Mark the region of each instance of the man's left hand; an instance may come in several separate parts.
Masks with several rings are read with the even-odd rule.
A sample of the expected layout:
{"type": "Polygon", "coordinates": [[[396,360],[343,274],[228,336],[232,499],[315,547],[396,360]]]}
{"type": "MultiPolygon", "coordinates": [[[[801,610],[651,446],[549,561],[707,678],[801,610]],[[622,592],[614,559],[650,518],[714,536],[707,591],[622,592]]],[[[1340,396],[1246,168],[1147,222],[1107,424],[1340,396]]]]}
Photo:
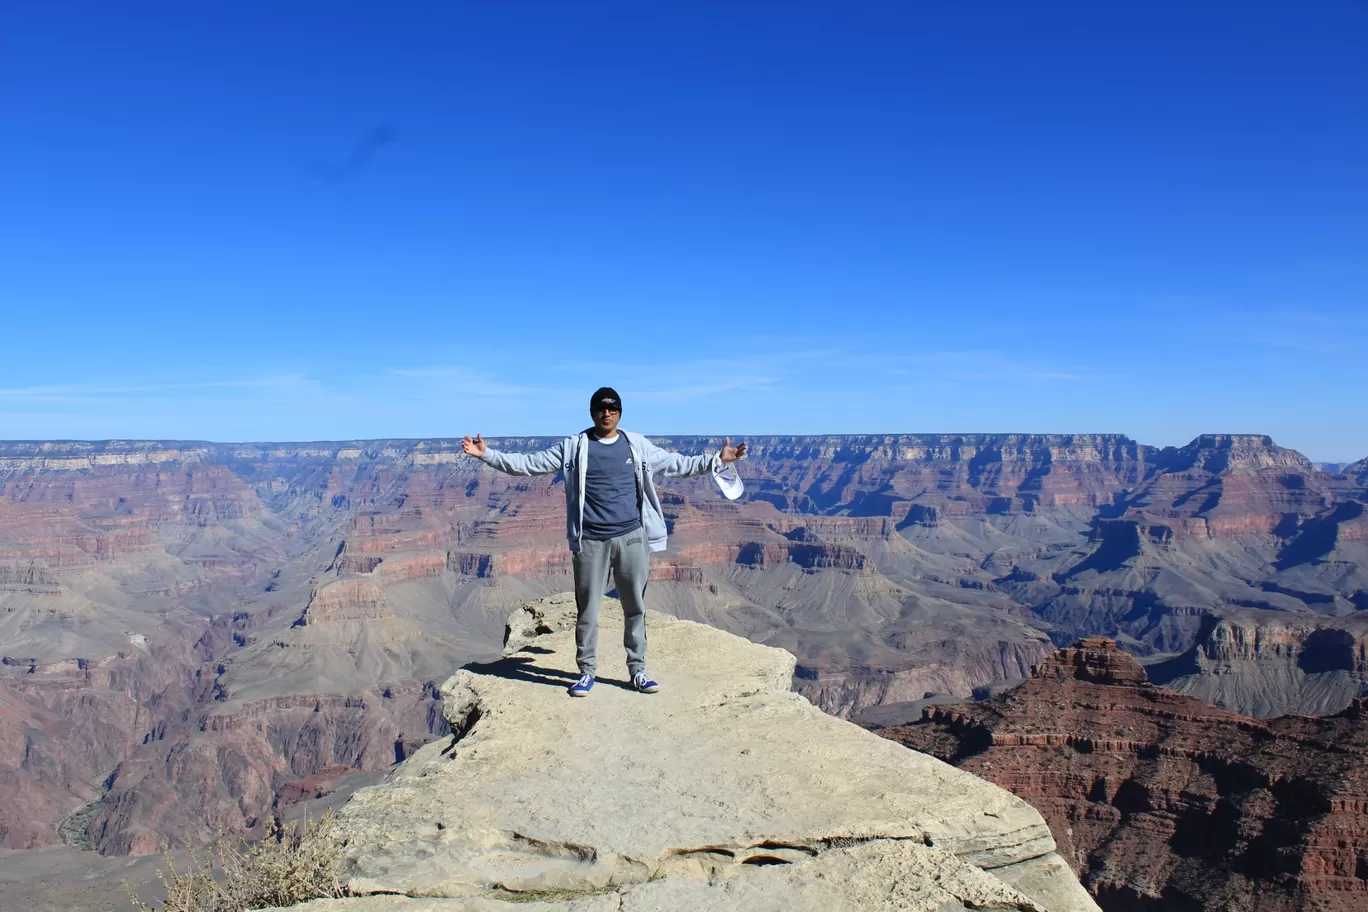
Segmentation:
{"type": "Polygon", "coordinates": [[[744,441],[734,446],[731,445],[729,436],[724,439],[724,444],[719,455],[721,462],[725,464],[730,463],[745,457],[747,449],[747,445],[744,441]]]}

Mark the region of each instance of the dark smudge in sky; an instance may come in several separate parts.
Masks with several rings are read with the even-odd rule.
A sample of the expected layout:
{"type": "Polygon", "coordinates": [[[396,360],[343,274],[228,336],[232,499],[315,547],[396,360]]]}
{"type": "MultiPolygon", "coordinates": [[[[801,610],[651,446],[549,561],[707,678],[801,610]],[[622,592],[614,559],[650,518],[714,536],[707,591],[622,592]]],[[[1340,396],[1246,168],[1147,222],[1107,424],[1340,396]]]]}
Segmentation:
{"type": "Polygon", "coordinates": [[[370,129],[357,142],[350,155],[339,163],[317,162],[313,165],[313,172],[318,178],[330,182],[338,182],[353,177],[369,167],[382,147],[397,142],[398,134],[394,126],[388,123],[382,123],[370,129]]]}

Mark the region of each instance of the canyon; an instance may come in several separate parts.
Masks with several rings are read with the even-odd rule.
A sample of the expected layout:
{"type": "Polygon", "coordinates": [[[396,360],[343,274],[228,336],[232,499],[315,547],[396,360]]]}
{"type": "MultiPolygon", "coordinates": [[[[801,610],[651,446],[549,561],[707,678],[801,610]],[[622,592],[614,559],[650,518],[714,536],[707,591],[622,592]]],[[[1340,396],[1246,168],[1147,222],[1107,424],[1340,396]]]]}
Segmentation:
{"type": "MultiPolygon", "coordinates": [[[[562,482],[554,477],[514,478],[489,471],[450,439],[250,444],[133,441],[0,443],[0,847],[26,850],[65,843],[116,855],[205,840],[216,832],[249,832],[282,808],[398,762],[449,731],[438,690],[456,667],[498,657],[505,617],[527,600],[571,589],[562,482]]],[[[793,688],[832,716],[888,723],[918,719],[926,702],[998,693],[1079,637],[1109,636],[1144,664],[1151,681],[1247,717],[1340,714],[1368,692],[1368,462],[1329,472],[1260,435],[1205,435],[1182,447],[1153,448],[1119,435],[907,435],[750,437],[743,498],[724,501],[706,479],[661,479],[671,547],[653,557],[649,607],[793,653],[793,688]]],[[[653,437],[660,446],[689,453],[717,450],[721,437],[653,437]]],[[[500,449],[526,451],[552,445],[550,437],[491,440],[500,449]]]]}
{"type": "Polygon", "coordinates": [[[885,737],[998,783],[1028,801],[1044,815],[1059,847],[1104,909],[1194,912],[1289,912],[1309,909],[1344,912],[1368,907],[1368,700],[1359,699],[1337,714],[1322,718],[1289,715],[1265,720],[1237,715],[1148,683],[1144,668],[1107,638],[1086,638],[1041,663],[1027,682],[980,703],[927,707],[919,721],[879,731],[885,737]]]}

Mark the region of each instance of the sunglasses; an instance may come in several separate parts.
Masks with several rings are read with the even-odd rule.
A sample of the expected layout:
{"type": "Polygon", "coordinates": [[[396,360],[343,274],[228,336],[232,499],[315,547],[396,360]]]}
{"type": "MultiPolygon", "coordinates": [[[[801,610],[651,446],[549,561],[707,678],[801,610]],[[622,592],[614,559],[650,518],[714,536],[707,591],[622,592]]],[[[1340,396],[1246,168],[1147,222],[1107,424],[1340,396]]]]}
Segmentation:
{"type": "Polygon", "coordinates": [[[595,405],[593,409],[594,412],[620,412],[620,405],[610,403],[606,400],[599,404],[595,405]]]}

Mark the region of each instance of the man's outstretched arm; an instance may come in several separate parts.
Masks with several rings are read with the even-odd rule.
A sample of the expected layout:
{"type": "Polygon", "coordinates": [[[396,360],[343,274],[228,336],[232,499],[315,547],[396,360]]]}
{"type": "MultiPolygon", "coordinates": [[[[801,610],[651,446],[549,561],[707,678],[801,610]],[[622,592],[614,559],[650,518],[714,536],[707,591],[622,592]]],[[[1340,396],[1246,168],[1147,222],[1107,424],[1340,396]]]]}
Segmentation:
{"type": "Polygon", "coordinates": [[[650,471],[669,477],[681,477],[723,471],[728,465],[745,456],[747,447],[745,441],[733,446],[727,437],[722,448],[717,454],[705,454],[698,456],[688,456],[663,450],[647,441],[650,471]]]}
{"type": "Polygon", "coordinates": [[[563,470],[563,444],[540,451],[528,454],[503,453],[487,445],[479,433],[474,439],[468,436],[463,437],[462,448],[464,453],[475,457],[491,467],[512,475],[537,475],[554,473],[563,470]]]}

